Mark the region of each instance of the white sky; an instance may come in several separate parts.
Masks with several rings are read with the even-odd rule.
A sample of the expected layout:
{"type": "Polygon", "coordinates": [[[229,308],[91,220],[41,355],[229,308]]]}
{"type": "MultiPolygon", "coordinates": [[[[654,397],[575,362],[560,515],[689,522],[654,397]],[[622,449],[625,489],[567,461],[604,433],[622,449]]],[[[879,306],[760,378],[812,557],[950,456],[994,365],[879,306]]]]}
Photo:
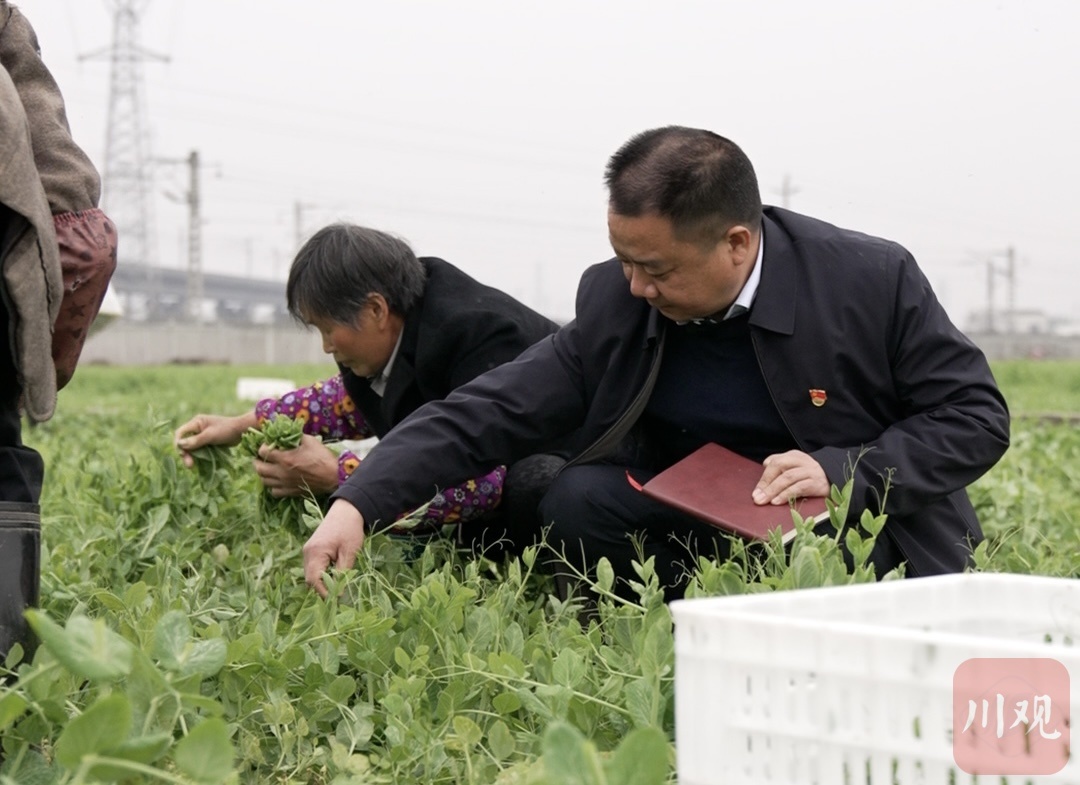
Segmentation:
{"type": "MultiPolygon", "coordinates": [[[[145,0],[141,15],[140,44],[171,59],[142,66],[152,155],[180,160],[196,149],[205,165],[202,175],[204,270],[283,279],[296,246],[296,204],[306,233],[331,220],[352,220],[399,234],[421,254],[438,255],[559,319],[571,316],[577,279],[587,265],[608,257],[602,167],[618,146],[639,130],[671,123],[709,128],[738,142],[754,161],[765,201],[780,204],[784,177],[790,177],[792,209],[901,242],[915,254],[955,321],[964,326],[969,310],[987,307],[987,260],[1004,269],[1006,248],[1016,248],[1016,304],[1073,319],[1080,310],[1076,249],[1080,247],[1080,98],[1080,3],[1073,0],[651,0],[594,0],[399,2],[360,0],[145,0]]],[[[112,5],[104,0],[15,0],[36,28],[46,61],[61,84],[75,137],[104,170],[109,64],[76,57],[110,45],[112,5]]],[[[164,165],[157,170],[154,206],[162,265],[186,267],[186,166],[164,165]]],[[[1006,307],[1006,279],[995,275],[995,308],[1006,307]]]]}

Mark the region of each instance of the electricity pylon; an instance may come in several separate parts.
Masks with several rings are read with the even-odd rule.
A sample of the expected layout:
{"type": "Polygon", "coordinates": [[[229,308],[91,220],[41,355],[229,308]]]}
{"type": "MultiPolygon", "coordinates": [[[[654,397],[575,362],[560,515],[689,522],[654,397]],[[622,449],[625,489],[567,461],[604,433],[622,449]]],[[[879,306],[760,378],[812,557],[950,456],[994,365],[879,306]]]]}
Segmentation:
{"type": "Polygon", "coordinates": [[[109,46],[80,56],[80,60],[107,60],[110,64],[110,83],[102,205],[117,227],[121,242],[118,249],[121,260],[145,266],[148,279],[157,261],[152,199],[153,187],[153,171],[147,122],[147,109],[144,98],[142,63],[149,60],[167,63],[168,57],[147,50],[139,44],[139,17],[150,0],[111,0],[113,19],[112,41],[109,46]]]}

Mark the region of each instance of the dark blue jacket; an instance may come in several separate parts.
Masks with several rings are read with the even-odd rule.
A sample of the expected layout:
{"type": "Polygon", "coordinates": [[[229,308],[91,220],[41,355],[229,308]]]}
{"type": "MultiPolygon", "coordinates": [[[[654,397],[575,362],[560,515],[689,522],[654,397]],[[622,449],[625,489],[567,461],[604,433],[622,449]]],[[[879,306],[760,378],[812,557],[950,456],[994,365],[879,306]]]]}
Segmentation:
{"type": "MultiPolygon", "coordinates": [[[[925,575],[962,570],[982,533],[965,489],[999,460],[1009,443],[1009,413],[982,352],[951,323],[912,256],[902,246],[776,208],[766,208],[763,224],[765,251],[760,286],[749,318],[755,352],[775,404],[797,444],[821,464],[831,482],[842,486],[854,465],[855,485],[851,516],[868,507],[877,512],[885,496],[886,530],[907,559],[910,574],[925,575]]],[[[444,401],[422,407],[379,445],[335,496],[349,500],[369,523],[388,519],[429,499],[434,486],[445,487],[540,450],[551,439],[569,435],[577,463],[610,459],[639,416],[660,360],[666,319],[631,293],[616,259],[587,269],[578,290],[576,319],[511,362],[458,389],[444,401]]]]}

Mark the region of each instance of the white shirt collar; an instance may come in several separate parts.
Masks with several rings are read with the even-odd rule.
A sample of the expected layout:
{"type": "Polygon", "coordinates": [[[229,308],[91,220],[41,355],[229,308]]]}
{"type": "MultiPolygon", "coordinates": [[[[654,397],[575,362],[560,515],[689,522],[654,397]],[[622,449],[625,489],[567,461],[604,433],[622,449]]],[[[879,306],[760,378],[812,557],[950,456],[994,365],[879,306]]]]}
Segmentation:
{"type": "Polygon", "coordinates": [[[753,303],[760,283],[763,260],[764,238],[763,230],[760,234],[758,253],[750,275],[733,304],[726,311],[723,319],[728,319],[741,314],[749,310],[753,303]]]}
{"type": "MultiPolygon", "coordinates": [[[[763,260],[764,240],[764,232],[760,233],[758,252],[751,273],[735,300],[724,313],[720,320],[726,320],[747,312],[753,304],[760,283],[763,260]]],[[[700,324],[704,322],[716,323],[717,319],[710,317],[677,322],[681,325],[691,323],[700,324]]]]}
{"type": "Polygon", "coordinates": [[[386,365],[378,375],[368,378],[370,389],[381,397],[383,396],[395,361],[398,354],[404,333],[404,329],[402,329],[391,355],[386,365]]]}

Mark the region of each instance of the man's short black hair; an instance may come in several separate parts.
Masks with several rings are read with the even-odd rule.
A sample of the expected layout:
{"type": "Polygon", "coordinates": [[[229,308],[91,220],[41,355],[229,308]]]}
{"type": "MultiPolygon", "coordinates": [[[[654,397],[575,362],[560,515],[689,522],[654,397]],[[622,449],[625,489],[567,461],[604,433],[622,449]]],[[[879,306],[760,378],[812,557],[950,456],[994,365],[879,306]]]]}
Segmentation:
{"type": "Polygon", "coordinates": [[[760,226],[762,206],[756,175],[749,159],[735,143],[710,131],[676,126],[668,126],[642,132],[630,139],[611,158],[605,171],[605,182],[609,191],[609,207],[618,215],[634,217],[655,213],[671,221],[677,233],[717,242],[732,225],[741,224],[755,230],[760,226]]]}
{"type": "Polygon", "coordinates": [[[292,316],[303,323],[313,318],[327,318],[338,323],[352,325],[372,294],[382,294],[393,312],[405,316],[423,295],[427,272],[407,243],[384,232],[348,223],[335,223],[320,229],[300,249],[291,266],[286,287],[287,308],[292,316]]]}

